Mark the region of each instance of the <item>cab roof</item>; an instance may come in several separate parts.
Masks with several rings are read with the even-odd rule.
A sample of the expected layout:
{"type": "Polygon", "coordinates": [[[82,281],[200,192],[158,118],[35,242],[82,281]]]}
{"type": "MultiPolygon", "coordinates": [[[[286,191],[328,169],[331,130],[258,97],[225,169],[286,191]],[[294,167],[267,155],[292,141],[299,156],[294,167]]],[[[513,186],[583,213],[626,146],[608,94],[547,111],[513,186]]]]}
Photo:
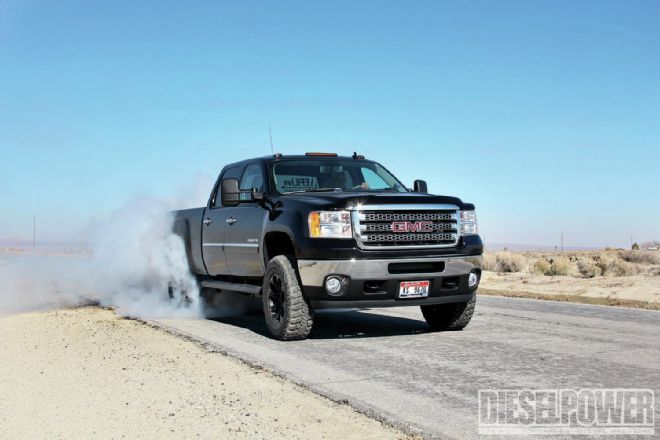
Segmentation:
{"type": "Polygon", "coordinates": [[[316,153],[294,154],[290,155],[286,154],[277,153],[273,155],[269,155],[248,159],[228,164],[223,168],[228,168],[238,166],[242,166],[250,163],[266,161],[267,162],[271,162],[293,160],[316,160],[314,161],[323,160],[367,160],[364,156],[355,154],[351,156],[340,156],[335,153],[327,153],[316,153]]]}
{"type": "Polygon", "coordinates": [[[343,160],[363,160],[366,158],[362,155],[355,153],[351,156],[341,156],[336,153],[326,152],[308,152],[304,154],[299,154],[287,155],[279,153],[269,156],[264,156],[263,159],[272,160],[286,160],[290,159],[301,160],[314,160],[325,159],[334,160],[338,159],[343,160]]]}

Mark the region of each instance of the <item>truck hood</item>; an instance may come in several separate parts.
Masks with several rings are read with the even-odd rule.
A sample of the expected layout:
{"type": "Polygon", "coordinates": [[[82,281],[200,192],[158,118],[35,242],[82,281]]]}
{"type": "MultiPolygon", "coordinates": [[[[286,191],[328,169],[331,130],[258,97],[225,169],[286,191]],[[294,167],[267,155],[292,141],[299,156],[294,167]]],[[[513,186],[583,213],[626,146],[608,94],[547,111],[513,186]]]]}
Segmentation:
{"type": "Polygon", "coordinates": [[[352,208],[359,205],[387,205],[391,204],[404,205],[408,204],[412,205],[429,204],[449,204],[458,206],[462,210],[475,208],[472,204],[463,203],[459,198],[453,197],[410,192],[408,193],[367,193],[347,192],[315,193],[299,193],[283,196],[279,199],[286,204],[286,201],[295,201],[299,203],[308,204],[318,208],[331,209],[339,209],[352,208]]]}

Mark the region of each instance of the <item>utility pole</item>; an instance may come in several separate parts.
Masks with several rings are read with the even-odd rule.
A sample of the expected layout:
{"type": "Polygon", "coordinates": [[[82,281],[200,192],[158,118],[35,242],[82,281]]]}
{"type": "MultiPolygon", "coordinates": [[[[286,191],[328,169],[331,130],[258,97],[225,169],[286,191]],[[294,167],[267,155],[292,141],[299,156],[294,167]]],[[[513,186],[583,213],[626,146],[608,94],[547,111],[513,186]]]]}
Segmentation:
{"type": "Polygon", "coordinates": [[[561,236],[561,252],[565,251],[564,250],[564,236],[562,231],[561,236]]]}
{"type": "Polygon", "coordinates": [[[36,248],[36,214],[33,214],[33,248],[36,248]]]}

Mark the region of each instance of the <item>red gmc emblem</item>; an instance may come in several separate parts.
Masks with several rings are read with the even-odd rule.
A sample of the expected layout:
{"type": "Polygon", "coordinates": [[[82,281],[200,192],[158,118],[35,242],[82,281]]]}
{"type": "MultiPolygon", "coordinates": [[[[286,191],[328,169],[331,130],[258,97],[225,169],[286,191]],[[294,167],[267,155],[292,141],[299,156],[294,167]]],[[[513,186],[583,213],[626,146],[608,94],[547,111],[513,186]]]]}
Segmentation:
{"type": "Polygon", "coordinates": [[[433,221],[420,221],[414,222],[402,221],[398,221],[391,224],[391,228],[392,232],[398,233],[415,232],[433,232],[433,221]]]}

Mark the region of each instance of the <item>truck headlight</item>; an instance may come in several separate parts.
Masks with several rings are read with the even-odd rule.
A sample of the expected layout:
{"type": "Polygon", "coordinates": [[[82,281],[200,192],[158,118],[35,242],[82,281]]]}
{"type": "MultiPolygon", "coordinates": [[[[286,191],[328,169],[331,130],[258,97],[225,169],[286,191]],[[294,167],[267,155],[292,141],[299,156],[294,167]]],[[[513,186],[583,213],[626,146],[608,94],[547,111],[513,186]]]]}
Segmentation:
{"type": "Polygon", "coordinates": [[[349,211],[315,211],[310,213],[308,221],[309,227],[310,237],[315,238],[352,238],[351,216],[349,211]]]}
{"type": "Polygon", "coordinates": [[[460,213],[460,232],[462,236],[469,235],[477,235],[478,231],[476,213],[474,210],[461,210],[460,213]]]}

